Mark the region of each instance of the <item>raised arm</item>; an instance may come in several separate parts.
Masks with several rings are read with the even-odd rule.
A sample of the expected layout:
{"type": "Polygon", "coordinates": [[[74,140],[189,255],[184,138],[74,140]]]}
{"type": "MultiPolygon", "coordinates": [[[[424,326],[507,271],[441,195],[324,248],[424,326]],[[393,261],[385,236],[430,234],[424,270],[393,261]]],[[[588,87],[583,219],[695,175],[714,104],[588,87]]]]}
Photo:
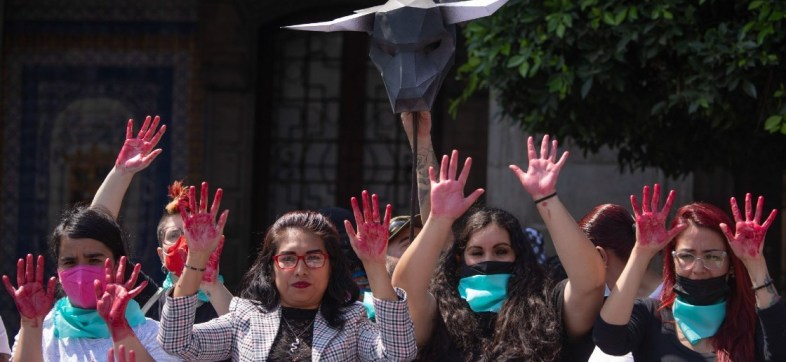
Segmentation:
{"type": "Polygon", "coordinates": [[[653,256],[661,250],[678,234],[685,229],[688,225],[677,225],[670,229],[666,229],[666,221],[676,193],[672,190],[670,191],[663,209],[659,210],[660,186],[655,183],[651,197],[648,185],[644,186],[642,193],[643,202],[640,207],[635,196],[631,195],[631,202],[634,213],[636,225],[636,241],[625,267],[613,287],[609,296],[601,309],[600,316],[606,323],[619,326],[628,324],[630,320],[636,295],[642,279],[653,256]]]}
{"type": "Polygon", "coordinates": [[[389,231],[388,227],[390,222],[391,204],[386,206],[384,220],[380,220],[380,215],[377,194],[371,195],[371,204],[368,192],[364,190],[362,194],[363,210],[359,207],[357,199],[353,196],[351,202],[358,230],[356,232],[349,220],[345,220],[344,224],[353,249],[362,263],[366,272],[371,290],[375,298],[386,300],[398,300],[385,265],[385,260],[389,231]]]}
{"type": "MultiPolygon", "coordinates": [[[[418,147],[415,157],[417,157],[417,182],[419,206],[422,223],[425,224],[429,216],[431,207],[430,192],[431,185],[428,172],[429,168],[433,168],[437,171],[437,162],[433,148],[431,134],[432,119],[430,111],[422,111],[418,113],[418,128],[417,139],[418,147]]],[[[403,126],[411,147],[413,146],[413,113],[409,112],[402,112],[401,117],[403,126]]]]}
{"type": "Polygon", "coordinates": [[[750,277],[755,293],[757,308],[764,309],[772,306],[778,302],[780,297],[774,284],[774,280],[770,277],[765,259],[762,252],[766,233],[776,216],[777,210],[773,209],[762,225],[761,220],[764,201],[764,196],[759,196],[755,213],[752,213],[751,193],[747,193],[745,199],[745,213],[744,218],[740,212],[736,199],[733,197],[729,200],[736,225],[733,233],[728,225],[721,223],[720,226],[731,246],[732,250],[745,266],[750,277]]]}
{"type": "Polygon", "coordinates": [[[53,306],[56,277],[51,277],[44,289],[44,258],[41,254],[37,258],[37,264],[33,264],[33,255],[29,253],[25,259],[19,259],[17,263],[17,288],[13,287],[7,274],[2,277],[5,287],[14,300],[21,318],[21,326],[14,350],[13,361],[43,361],[42,337],[43,329],[43,320],[53,306]]]}
{"type": "Polygon", "coordinates": [[[144,123],[137,136],[133,137],[133,120],[129,119],[126,130],[126,139],[116,161],[115,165],[110,171],[96,193],[90,207],[101,206],[107,210],[114,218],[118,217],[123,198],[135,174],[149,166],[162,151],[161,149],[154,149],[166,130],[166,126],[162,125],[156,132],[160,119],[157,115],[151,121],[151,117],[147,116],[144,123]]]}
{"type": "Polygon", "coordinates": [[[428,291],[433,273],[436,268],[442,247],[442,242],[450,236],[453,222],[465,212],[483,193],[484,189],[478,189],[468,196],[464,197],[464,189],[471,167],[471,158],[467,158],[461,174],[457,176],[458,152],[454,150],[449,160],[447,155],[442,157],[439,181],[433,168],[429,169],[431,189],[431,215],[416,238],[402,256],[393,274],[393,285],[403,289],[407,292],[408,304],[414,325],[416,341],[419,346],[425,345],[431,336],[436,309],[436,301],[428,291]]]}
{"type": "Polygon", "coordinates": [[[556,140],[549,142],[549,136],[545,135],[542,140],[539,157],[536,152],[533,137],[528,137],[528,169],[526,173],[516,165],[510,165],[510,169],[515,173],[524,188],[535,202],[537,209],[545,223],[554,243],[557,254],[568,276],[568,281],[564,291],[563,324],[570,337],[581,337],[591,329],[603,302],[605,268],[601,258],[588,238],[581,230],[572,216],[561,202],[556,190],[558,176],[568,157],[568,151],[564,152],[557,162],[556,157],[558,144],[556,140]]]}

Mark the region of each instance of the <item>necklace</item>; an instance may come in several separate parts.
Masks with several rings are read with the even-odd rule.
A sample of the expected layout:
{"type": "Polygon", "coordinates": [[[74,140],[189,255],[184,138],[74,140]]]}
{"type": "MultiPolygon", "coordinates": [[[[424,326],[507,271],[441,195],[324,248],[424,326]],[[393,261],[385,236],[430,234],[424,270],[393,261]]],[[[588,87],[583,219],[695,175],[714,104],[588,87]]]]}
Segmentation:
{"type": "Polygon", "coordinates": [[[313,319],[299,332],[301,333],[296,333],[289,323],[286,318],[282,315],[281,319],[283,319],[286,325],[290,331],[295,337],[295,341],[290,344],[290,354],[295,354],[301,343],[300,336],[304,334],[309,328],[314,321],[313,319]]]}

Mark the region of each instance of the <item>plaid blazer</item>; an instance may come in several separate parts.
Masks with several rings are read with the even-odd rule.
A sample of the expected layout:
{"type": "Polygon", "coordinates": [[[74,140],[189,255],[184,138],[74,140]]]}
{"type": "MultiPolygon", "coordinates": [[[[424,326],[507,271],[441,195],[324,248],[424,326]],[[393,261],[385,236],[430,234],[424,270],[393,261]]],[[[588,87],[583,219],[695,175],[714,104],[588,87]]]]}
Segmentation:
{"type": "MultiPolygon", "coordinates": [[[[197,295],[175,298],[167,296],[162,315],[158,339],[165,351],[186,360],[220,360],[230,358],[234,361],[265,361],[280,327],[281,307],[268,311],[248,300],[235,297],[231,301],[228,313],[211,321],[193,325],[197,295]]],[[[312,346],[312,361],[408,361],[414,359],[417,352],[413,324],[407,307],[406,294],[403,290],[396,288],[399,301],[373,300],[376,311],[376,324],[369,321],[364,307],[359,302],[344,309],[343,317],[346,321],[342,329],[335,329],[329,326],[320,313],[315,316],[312,346]]]]}

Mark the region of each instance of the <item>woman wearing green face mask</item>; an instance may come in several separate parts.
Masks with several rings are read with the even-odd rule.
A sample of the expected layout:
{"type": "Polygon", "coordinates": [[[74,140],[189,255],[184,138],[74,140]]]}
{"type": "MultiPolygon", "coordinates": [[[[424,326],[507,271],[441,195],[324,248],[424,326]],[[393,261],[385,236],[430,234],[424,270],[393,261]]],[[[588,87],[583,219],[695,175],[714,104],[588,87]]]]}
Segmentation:
{"type": "Polygon", "coordinates": [[[602,310],[593,332],[595,342],[606,353],[616,355],[632,352],[636,361],[786,361],[786,346],[783,342],[786,335],[786,305],[781,301],[770,277],[762,253],[764,237],[776,214],[774,209],[762,224],[763,197],[759,198],[755,216],[752,212],[750,193],[746,196],[745,215],[741,215],[735,199],[730,199],[735,223],[724,212],[711,204],[694,203],[681,207],[668,230],[664,224],[675,194],[671,191],[663,208],[659,210],[660,189],[656,183],[651,198],[648,187],[644,187],[642,208],[631,195],[636,221],[636,242],[629,259],[602,310]],[[663,277],[663,293],[660,299],[635,300],[635,294],[649,260],[662,249],[664,258],[663,277]]]}
{"type": "Polygon", "coordinates": [[[556,196],[556,186],[558,175],[567,158],[567,154],[556,160],[557,143],[545,136],[541,145],[540,158],[536,153],[533,138],[528,139],[529,169],[525,172],[515,166],[510,166],[524,188],[532,197],[551,235],[569,278],[555,285],[535,257],[528,240],[514,216],[502,210],[489,208],[476,208],[464,213],[484,191],[478,189],[465,199],[463,190],[472,160],[468,158],[459,176],[458,172],[458,153],[454,151],[449,163],[447,156],[443,157],[439,180],[431,172],[431,213],[421,232],[402,256],[394,272],[393,284],[407,291],[420,352],[419,357],[424,360],[474,360],[573,361],[586,360],[593,348],[589,332],[602,304],[604,279],[603,265],[599,255],[556,196]],[[452,228],[455,239],[452,246],[437,266],[443,241],[448,239],[452,228]],[[429,269],[437,271],[432,282],[429,269]]]}

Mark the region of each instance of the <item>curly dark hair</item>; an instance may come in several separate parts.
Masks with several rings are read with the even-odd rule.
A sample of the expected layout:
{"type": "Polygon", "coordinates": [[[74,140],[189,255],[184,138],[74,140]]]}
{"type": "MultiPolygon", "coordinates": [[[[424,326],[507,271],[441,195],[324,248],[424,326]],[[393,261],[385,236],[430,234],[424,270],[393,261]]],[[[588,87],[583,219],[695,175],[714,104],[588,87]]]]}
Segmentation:
{"type": "Polygon", "coordinates": [[[485,207],[477,207],[466,213],[464,217],[454,225],[455,242],[443,258],[432,283],[432,293],[436,299],[441,320],[436,321],[434,334],[429,343],[421,352],[421,358],[430,360],[439,356],[445,356],[450,346],[454,346],[464,353],[467,360],[500,360],[553,361],[559,357],[561,341],[561,325],[551,299],[553,284],[543,267],[537,262],[528,240],[515,216],[503,210],[485,207]],[[481,315],[472,311],[467,303],[458,294],[459,274],[463,260],[463,254],[471,235],[492,224],[497,225],[508,232],[516,257],[512,276],[508,286],[508,297],[496,317],[490,333],[480,333],[484,329],[481,315]]]}
{"type": "Polygon", "coordinates": [[[322,239],[330,261],[330,275],[327,288],[320,305],[320,312],[331,327],[336,328],[342,328],[345,321],[341,317],[342,309],[351,305],[358,299],[359,289],[352,279],[349,271],[347,259],[342,252],[340,247],[336,228],[327,217],[317,212],[311,211],[292,211],[283,215],[268,229],[255,261],[249,270],[242,279],[240,297],[257,302],[267,310],[273,309],[280,304],[280,296],[275,284],[275,277],[273,269],[273,257],[277,252],[280,237],[289,229],[297,229],[312,233],[322,239]]]}

